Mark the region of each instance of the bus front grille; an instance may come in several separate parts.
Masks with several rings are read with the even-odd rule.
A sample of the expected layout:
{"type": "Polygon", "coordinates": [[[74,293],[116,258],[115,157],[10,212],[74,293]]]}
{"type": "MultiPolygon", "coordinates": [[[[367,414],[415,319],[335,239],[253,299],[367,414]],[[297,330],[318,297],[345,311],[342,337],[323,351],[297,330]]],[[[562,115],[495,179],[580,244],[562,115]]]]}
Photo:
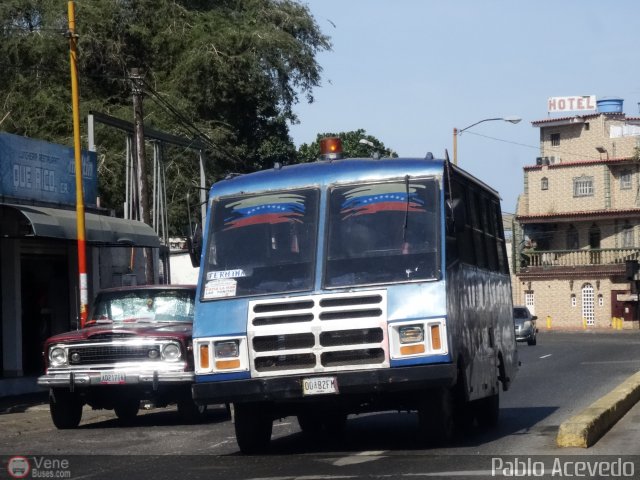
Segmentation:
{"type": "Polygon", "coordinates": [[[386,324],[387,320],[387,298],[384,290],[298,297],[286,299],[252,301],[249,307],[248,329],[252,374],[257,377],[299,373],[316,373],[389,367],[389,359],[386,324]]]}

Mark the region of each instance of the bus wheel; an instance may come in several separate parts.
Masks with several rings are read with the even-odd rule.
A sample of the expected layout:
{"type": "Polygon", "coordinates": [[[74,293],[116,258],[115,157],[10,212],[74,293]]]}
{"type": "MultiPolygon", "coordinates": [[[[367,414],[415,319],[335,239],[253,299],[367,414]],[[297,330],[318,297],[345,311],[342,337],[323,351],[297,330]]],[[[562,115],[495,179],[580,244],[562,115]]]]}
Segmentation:
{"type": "Polygon", "coordinates": [[[78,427],[82,416],[82,411],[83,405],[81,399],[77,394],[66,389],[56,388],[50,390],[49,400],[51,417],[54,424],[58,429],[72,429],[78,427]]]}
{"type": "Polygon", "coordinates": [[[140,405],[140,401],[136,398],[126,398],[121,400],[115,404],[114,409],[115,413],[118,418],[119,422],[126,425],[133,423],[138,413],[140,405]]]}
{"type": "Polygon", "coordinates": [[[234,404],[235,431],[237,443],[242,453],[248,454],[263,453],[267,448],[270,441],[272,430],[272,419],[268,410],[262,404],[234,404]]]}
{"type": "Polygon", "coordinates": [[[418,410],[419,425],[422,436],[428,443],[446,443],[452,440],[455,432],[454,407],[452,392],[449,388],[438,388],[440,389],[430,390],[423,393],[418,410]]]}
{"type": "Polygon", "coordinates": [[[485,428],[494,427],[497,425],[499,417],[499,393],[474,401],[475,414],[478,425],[485,428]]]}

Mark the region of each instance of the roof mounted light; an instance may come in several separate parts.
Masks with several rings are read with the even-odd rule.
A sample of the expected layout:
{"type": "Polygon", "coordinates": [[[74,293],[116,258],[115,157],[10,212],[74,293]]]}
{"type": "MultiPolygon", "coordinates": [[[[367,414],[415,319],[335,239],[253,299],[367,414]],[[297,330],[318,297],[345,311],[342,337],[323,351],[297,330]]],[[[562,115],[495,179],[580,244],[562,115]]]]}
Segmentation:
{"type": "Polygon", "coordinates": [[[320,160],[332,160],[341,159],[343,155],[341,139],[337,137],[326,137],[320,140],[320,160]]]}

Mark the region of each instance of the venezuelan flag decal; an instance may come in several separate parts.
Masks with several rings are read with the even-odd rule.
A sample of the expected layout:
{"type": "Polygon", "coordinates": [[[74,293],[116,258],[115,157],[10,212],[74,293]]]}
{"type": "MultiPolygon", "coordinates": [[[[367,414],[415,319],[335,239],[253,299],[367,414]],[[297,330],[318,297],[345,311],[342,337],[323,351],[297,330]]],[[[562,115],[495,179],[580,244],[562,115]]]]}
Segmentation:
{"type": "Polygon", "coordinates": [[[243,199],[229,204],[225,207],[231,210],[231,215],[224,220],[224,230],[228,230],[252,225],[265,224],[274,224],[290,222],[295,222],[302,223],[302,218],[305,213],[305,197],[301,195],[284,193],[282,194],[264,195],[243,199]]]}
{"type": "Polygon", "coordinates": [[[403,183],[386,183],[382,184],[361,186],[348,190],[344,193],[345,200],[341,206],[341,212],[343,220],[352,216],[367,215],[384,211],[419,212],[425,212],[424,200],[419,197],[418,193],[418,189],[425,189],[424,185],[415,184],[407,186],[403,183]]]}

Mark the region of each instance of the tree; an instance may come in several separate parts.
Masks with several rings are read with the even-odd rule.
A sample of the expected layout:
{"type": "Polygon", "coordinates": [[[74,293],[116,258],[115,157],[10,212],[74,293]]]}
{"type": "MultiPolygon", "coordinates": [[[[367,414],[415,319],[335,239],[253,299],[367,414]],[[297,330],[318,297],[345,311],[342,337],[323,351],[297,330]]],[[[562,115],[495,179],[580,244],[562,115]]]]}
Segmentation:
{"type": "MultiPolygon", "coordinates": [[[[275,161],[293,162],[295,158],[295,148],[289,135],[288,124],[297,121],[292,107],[302,98],[313,102],[312,90],[320,83],[321,68],[315,58],[317,53],[331,48],[330,40],[321,32],[306,6],[293,0],[124,0],[114,1],[78,2],[76,10],[76,30],[79,35],[79,74],[82,117],[92,110],[127,120],[132,120],[131,91],[128,75],[130,68],[140,68],[145,74],[145,125],[178,135],[198,138],[207,145],[208,183],[230,171],[244,173],[269,166],[275,161]]],[[[2,126],[5,131],[69,145],[73,143],[69,83],[66,0],[4,0],[0,5],[0,119],[8,114],[2,126]]],[[[99,158],[99,181],[102,204],[121,213],[124,199],[124,137],[108,127],[100,127],[96,133],[99,158]]],[[[172,230],[177,233],[182,219],[186,219],[186,193],[197,199],[198,170],[197,157],[183,149],[171,148],[166,151],[167,165],[168,202],[172,230]]]]}
{"type": "Polygon", "coordinates": [[[343,158],[363,158],[372,157],[377,154],[382,157],[388,157],[397,158],[398,155],[392,150],[387,148],[380,140],[366,133],[365,129],[359,129],[354,131],[335,133],[324,133],[318,134],[315,141],[310,144],[302,144],[298,150],[298,161],[302,163],[316,161],[320,154],[320,140],[327,137],[338,137],[342,140],[343,154],[343,158]],[[362,139],[373,144],[373,147],[367,144],[361,142],[362,139]]]}

